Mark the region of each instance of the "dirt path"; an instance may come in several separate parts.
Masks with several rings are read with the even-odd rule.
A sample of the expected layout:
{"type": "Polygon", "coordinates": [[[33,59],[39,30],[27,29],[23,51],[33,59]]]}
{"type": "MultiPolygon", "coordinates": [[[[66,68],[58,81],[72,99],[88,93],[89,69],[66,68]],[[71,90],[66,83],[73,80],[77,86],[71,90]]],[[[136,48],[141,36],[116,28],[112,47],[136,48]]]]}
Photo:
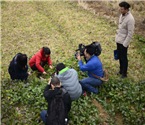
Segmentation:
{"type": "MultiPolygon", "coordinates": [[[[106,18],[106,20],[110,23],[116,23],[114,24],[118,25],[118,23],[120,15],[119,6],[118,6],[120,2],[121,1],[112,2],[114,1],[91,1],[93,2],[86,1],[88,2],[84,1],[85,2],[79,1],[78,4],[78,6],[80,6],[84,8],[86,10],[91,12],[97,16],[101,16],[105,18],[106,18]]],[[[143,36],[145,39],[145,2],[141,1],[129,1],[129,3],[131,6],[131,12],[133,15],[135,19],[135,34],[143,36]]]]}
{"type": "Polygon", "coordinates": [[[122,116],[120,114],[116,114],[114,118],[110,117],[106,111],[105,113],[105,110],[102,106],[98,101],[94,99],[94,100],[91,101],[94,103],[94,104],[98,109],[100,113],[99,112],[99,116],[102,120],[103,121],[103,125],[109,125],[107,121],[108,118],[111,118],[115,120],[115,124],[119,125],[123,125],[122,120],[122,116]]]}

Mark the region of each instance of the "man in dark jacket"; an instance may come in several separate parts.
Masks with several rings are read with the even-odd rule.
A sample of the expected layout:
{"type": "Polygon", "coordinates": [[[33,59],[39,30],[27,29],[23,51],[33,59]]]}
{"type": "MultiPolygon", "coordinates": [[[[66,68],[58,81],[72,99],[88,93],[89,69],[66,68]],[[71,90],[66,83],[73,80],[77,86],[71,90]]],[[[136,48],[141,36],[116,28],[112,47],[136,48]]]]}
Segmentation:
{"type": "Polygon", "coordinates": [[[31,74],[31,72],[29,72],[27,73],[28,68],[27,61],[27,55],[26,54],[18,53],[13,59],[10,63],[9,68],[8,70],[12,80],[17,79],[26,80],[29,74],[30,76],[31,74]]]}
{"type": "MultiPolygon", "coordinates": [[[[46,121],[46,117],[48,113],[47,111],[49,111],[51,103],[53,99],[56,95],[61,95],[63,91],[60,89],[61,83],[57,77],[53,77],[46,87],[44,91],[44,96],[48,103],[48,108],[46,112],[46,110],[42,110],[41,114],[40,114],[42,119],[45,124],[46,121]]],[[[71,101],[70,97],[68,93],[65,93],[63,97],[64,106],[65,110],[65,119],[69,120],[68,119],[68,112],[70,111],[71,107],[71,101]]]]}

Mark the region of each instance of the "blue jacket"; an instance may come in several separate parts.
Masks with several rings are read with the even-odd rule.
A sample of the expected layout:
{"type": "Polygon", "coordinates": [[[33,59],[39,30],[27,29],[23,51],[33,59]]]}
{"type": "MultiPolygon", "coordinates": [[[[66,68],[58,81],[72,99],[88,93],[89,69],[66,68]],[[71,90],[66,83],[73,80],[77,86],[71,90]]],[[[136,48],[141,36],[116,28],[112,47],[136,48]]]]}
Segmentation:
{"type": "Polygon", "coordinates": [[[79,61],[79,66],[81,71],[88,71],[88,73],[87,73],[89,77],[90,77],[98,79],[89,73],[90,72],[100,77],[103,77],[103,71],[102,64],[98,57],[94,55],[94,57],[93,55],[89,61],[88,59],[88,61],[84,66],[82,61],[79,61]]]}
{"type": "Polygon", "coordinates": [[[16,60],[17,56],[21,54],[22,53],[18,53],[13,59],[10,63],[8,70],[12,80],[17,79],[21,79],[22,80],[27,79],[28,75],[27,71],[28,69],[28,64],[26,69],[22,69],[17,63],[16,60]]]}

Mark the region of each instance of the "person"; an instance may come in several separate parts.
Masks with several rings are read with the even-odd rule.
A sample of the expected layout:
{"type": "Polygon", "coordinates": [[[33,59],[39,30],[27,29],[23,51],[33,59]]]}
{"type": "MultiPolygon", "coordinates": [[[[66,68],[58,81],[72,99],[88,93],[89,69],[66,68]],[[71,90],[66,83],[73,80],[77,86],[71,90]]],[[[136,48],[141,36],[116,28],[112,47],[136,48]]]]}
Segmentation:
{"type": "Polygon", "coordinates": [[[82,92],[82,87],[80,83],[79,84],[78,73],[77,74],[76,70],[72,69],[70,69],[63,64],[64,63],[61,63],[57,64],[56,68],[56,72],[55,76],[58,77],[62,84],[61,85],[62,89],[64,92],[68,92],[70,96],[72,101],[76,100],[81,96],[82,92]]]}
{"type": "MultiPolygon", "coordinates": [[[[46,110],[42,110],[40,115],[42,119],[45,124],[46,125],[47,125],[47,119],[48,121],[47,116],[47,115],[51,113],[48,111],[52,111],[50,109],[51,103],[55,96],[57,95],[61,95],[63,91],[61,89],[61,83],[58,78],[54,76],[50,81],[46,87],[45,86],[44,92],[44,96],[48,103],[48,109],[46,110]]],[[[70,97],[68,93],[65,93],[62,99],[63,99],[65,111],[65,119],[66,121],[66,118],[68,123],[68,113],[71,109],[71,101],[70,97]]],[[[53,119],[52,117],[50,120],[53,119]]],[[[51,124],[50,122],[49,124],[51,124]]]]}
{"type": "Polygon", "coordinates": [[[31,74],[31,72],[28,72],[27,74],[28,69],[27,60],[27,55],[25,54],[20,53],[16,54],[13,58],[13,59],[10,63],[8,70],[9,73],[12,80],[17,79],[22,80],[26,80],[29,74],[30,76],[31,74]]]}
{"type": "Polygon", "coordinates": [[[52,68],[52,63],[50,57],[51,52],[49,48],[47,47],[42,47],[44,48],[40,48],[42,49],[38,52],[30,59],[29,64],[31,68],[33,71],[37,70],[41,72],[38,73],[38,77],[40,77],[42,73],[45,74],[47,74],[44,69],[44,67],[43,69],[44,65],[48,63],[50,69],[51,68],[52,70],[53,66],[52,68]]]}
{"type": "Polygon", "coordinates": [[[86,62],[85,66],[84,64],[83,66],[83,62],[82,62],[80,54],[77,54],[76,57],[79,61],[79,67],[81,71],[88,71],[88,73],[87,73],[89,77],[87,78],[82,79],[80,82],[84,90],[83,90],[83,92],[82,94],[85,96],[86,94],[85,90],[84,92],[85,89],[86,90],[91,93],[91,92],[95,94],[99,93],[98,92],[98,89],[94,87],[99,86],[102,84],[102,81],[99,79],[95,77],[91,74],[92,72],[95,76],[96,75],[100,77],[103,77],[103,71],[102,64],[100,60],[97,56],[94,55],[95,51],[93,47],[94,46],[89,45],[91,46],[86,46],[84,51],[84,55],[86,62]]]}
{"type": "Polygon", "coordinates": [[[115,40],[117,44],[117,53],[120,65],[120,71],[114,74],[118,75],[121,74],[123,75],[120,77],[124,79],[126,76],[127,78],[127,71],[128,65],[127,52],[130,41],[133,35],[135,22],[134,18],[129,9],[130,5],[126,2],[122,2],[119,4],[120,8],[121,16],[120,16],[118,29],[117,32],[115,39],[115,40]]]}

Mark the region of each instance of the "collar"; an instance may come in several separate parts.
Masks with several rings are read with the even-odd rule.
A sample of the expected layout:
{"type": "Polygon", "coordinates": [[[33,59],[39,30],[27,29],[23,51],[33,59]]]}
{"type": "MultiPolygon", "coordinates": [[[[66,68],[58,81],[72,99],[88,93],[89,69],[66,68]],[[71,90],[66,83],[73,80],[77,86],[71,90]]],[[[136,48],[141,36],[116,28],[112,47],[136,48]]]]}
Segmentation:
{"type": "Polygon", "coordinates": [[[87,58],[85,59],[88,61],[95,55],[93,55],[87,58]]]}
{"type": "Polygon", "coordinates": [[[55,87],[54,90],[59,90],[61,88],[59,87],[55,87]]]}
{"type": "Polygon", "coordinates": [[[130,12],[128,8],[128,12],[124,14],[121,15],[124,16],[125,16],[129,14],[130,12]]]}
{"type": "Polygon", "coordinates": [[[67,67],[63,69],[58,73],[61,74],[69,69],[68,67],[67,67]]]}

